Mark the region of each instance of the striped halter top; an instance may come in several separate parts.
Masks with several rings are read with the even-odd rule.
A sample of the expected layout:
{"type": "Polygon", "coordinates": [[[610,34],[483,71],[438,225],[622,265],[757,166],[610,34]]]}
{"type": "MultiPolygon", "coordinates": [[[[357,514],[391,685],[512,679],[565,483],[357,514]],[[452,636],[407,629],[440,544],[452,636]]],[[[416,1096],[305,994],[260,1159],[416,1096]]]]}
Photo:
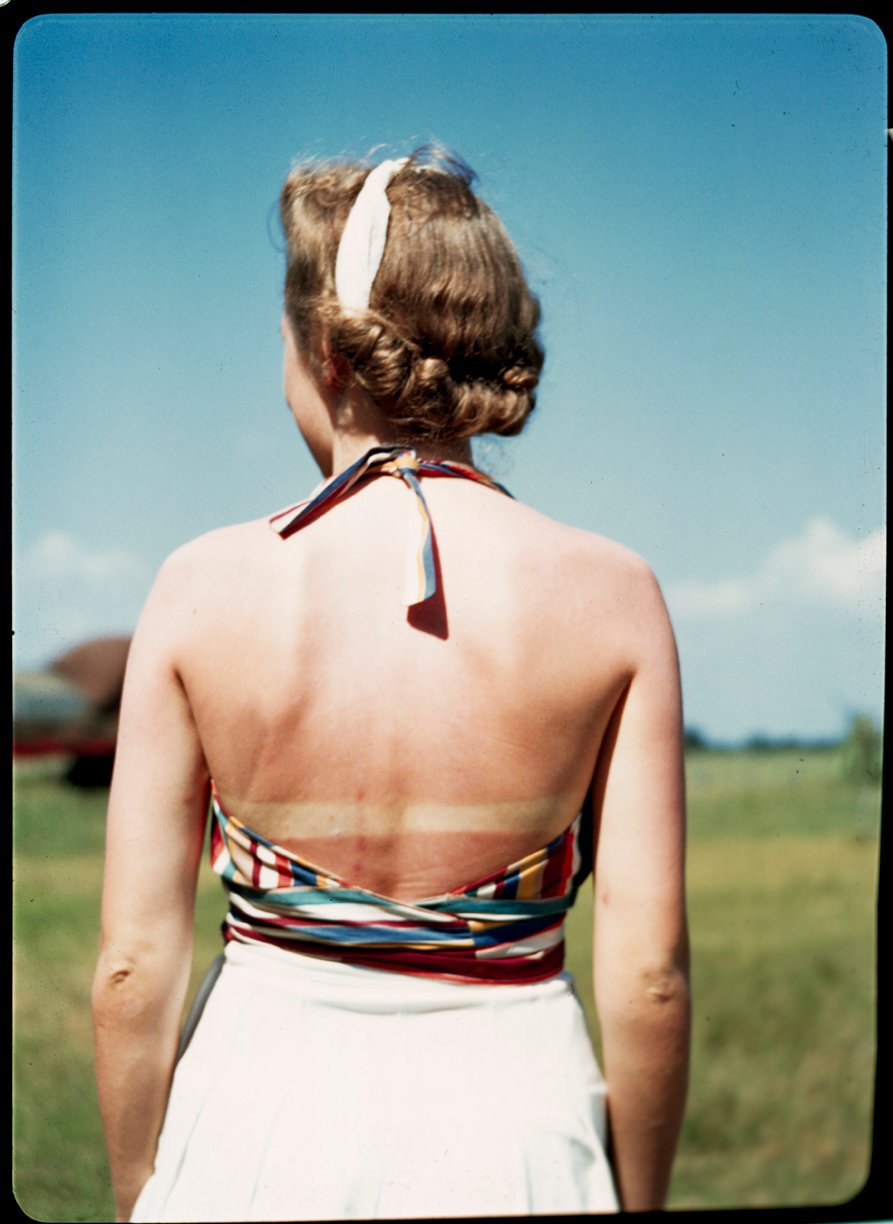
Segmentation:
{"type": "MultiPolygon", "coordinates": [[[[410,902],[387,897],[346,881],[256,833],[224,810],[212,786],[211,862],[229,894],[229,909],[223,924],[224,940],[272,945],[312,956],[332,958],[362,966],[460,981],[520,984],[542,980],[560,971],[564,962],[563,921],[591,867],[590,825],[579,814],[566,830],[543,847],[475,882],[443,894],[410,902]]],[[[430,598],[436,591],[432,525],[419,478],[426,475],[469,478],[507,494],[503,487],[468,465],[420,460],[412,449],[379,446],[322,486],[311,498],[272,515],[270,525],[284,540],[350,492],[360,482],[380,474],[399,477],[412,491],[418,529],[407,557],[404,603],[411,606],[430,598]]]]}
{"type": "Polygon", "coordinates": [[[437,896],[411,902],[395,900],[343,880],[252,831],[224,810],[214,789],[212,793],[211,862],[229,893],[229,909],[223,923],[224,940],[271,945],[313,956],[332,958],[361,966],[462,981],[523,984],[541,980],[561,971],[564,961],[563,921],[591,867],[583,833],[588,827],[579,814],[569,827],[545,846],[471,884],[437,896]]]}

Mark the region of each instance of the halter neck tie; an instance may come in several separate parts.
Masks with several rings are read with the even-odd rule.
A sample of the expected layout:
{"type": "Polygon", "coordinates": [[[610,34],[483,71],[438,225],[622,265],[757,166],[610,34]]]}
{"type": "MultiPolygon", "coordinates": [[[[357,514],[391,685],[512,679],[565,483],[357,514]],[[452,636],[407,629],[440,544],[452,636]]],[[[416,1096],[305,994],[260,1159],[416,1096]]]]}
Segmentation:
{"type": "Polygon", "coordinates": [[[362,480],[380,475],[388,475],[401,479],[414,494],[415,509],[405,561],[403,600],[404,605],[411,606],[422,603],[435,594],[437,586],[432,522],[419,478],[421,474],[460,477],[472,480],[511,496],[506,489],[491,478],[467,465],[448,461],[421,460],[413,448],[397,447],[375,447],[342,472],[328,480],[307,500],[282,510],[270,518],[270,525],[284,540],[330,506],[342,499],[362,480]]]}

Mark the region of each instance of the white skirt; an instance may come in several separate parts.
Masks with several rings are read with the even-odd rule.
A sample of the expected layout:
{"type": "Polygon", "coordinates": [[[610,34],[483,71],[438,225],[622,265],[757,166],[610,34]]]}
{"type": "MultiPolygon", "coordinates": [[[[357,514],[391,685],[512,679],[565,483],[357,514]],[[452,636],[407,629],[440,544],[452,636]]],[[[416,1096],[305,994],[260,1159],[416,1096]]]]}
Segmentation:
{"type": "Polygon", "coordinates": [[[277,1221],[613,1212],[619,1207],[605,1151],[606,1089],[569,974],[531,985],[463,984],[352,966],[271,948],[231,944],[193,1036],[176,1069],[153,1174],[136,1202],[131,1221],[277,1221]]]}

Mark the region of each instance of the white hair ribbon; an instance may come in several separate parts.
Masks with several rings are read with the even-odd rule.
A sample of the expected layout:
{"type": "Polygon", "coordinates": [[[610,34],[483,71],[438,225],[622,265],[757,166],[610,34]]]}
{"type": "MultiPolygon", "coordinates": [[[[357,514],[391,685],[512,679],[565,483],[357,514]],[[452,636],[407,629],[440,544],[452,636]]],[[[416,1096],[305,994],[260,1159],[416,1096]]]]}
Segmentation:
{"type": "Polygon", "coordinates": [[[371,289],[383,256],[387,235],[390,207],[386,191],[391,178],[408,162],[408,158],[383,161],[369,172],[347,218],[340,241],[335,264],[335,286],[339,301],[348,313],[360,312],[368,308],[371,289]]]}

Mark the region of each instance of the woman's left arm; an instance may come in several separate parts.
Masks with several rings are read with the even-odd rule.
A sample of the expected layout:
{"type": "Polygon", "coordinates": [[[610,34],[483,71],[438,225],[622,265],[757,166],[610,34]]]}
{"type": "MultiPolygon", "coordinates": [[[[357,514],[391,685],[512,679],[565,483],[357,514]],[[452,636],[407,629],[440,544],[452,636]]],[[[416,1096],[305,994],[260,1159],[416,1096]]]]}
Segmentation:
{"type": "Polygon", "coordinates": [[[108,815],[99,958],[93,986],[94,1032],[98,1093],[110,1165],[117,1221],[129,1220],[137,1195],[152,1171],[174,1066],[182,1011],[190,973],[195,894],[207,814],[209,779],[202,749],[176,663],[183,612],[180,564],[171,558],[161,569],[137,628],[129,653],[108,815]]]}

